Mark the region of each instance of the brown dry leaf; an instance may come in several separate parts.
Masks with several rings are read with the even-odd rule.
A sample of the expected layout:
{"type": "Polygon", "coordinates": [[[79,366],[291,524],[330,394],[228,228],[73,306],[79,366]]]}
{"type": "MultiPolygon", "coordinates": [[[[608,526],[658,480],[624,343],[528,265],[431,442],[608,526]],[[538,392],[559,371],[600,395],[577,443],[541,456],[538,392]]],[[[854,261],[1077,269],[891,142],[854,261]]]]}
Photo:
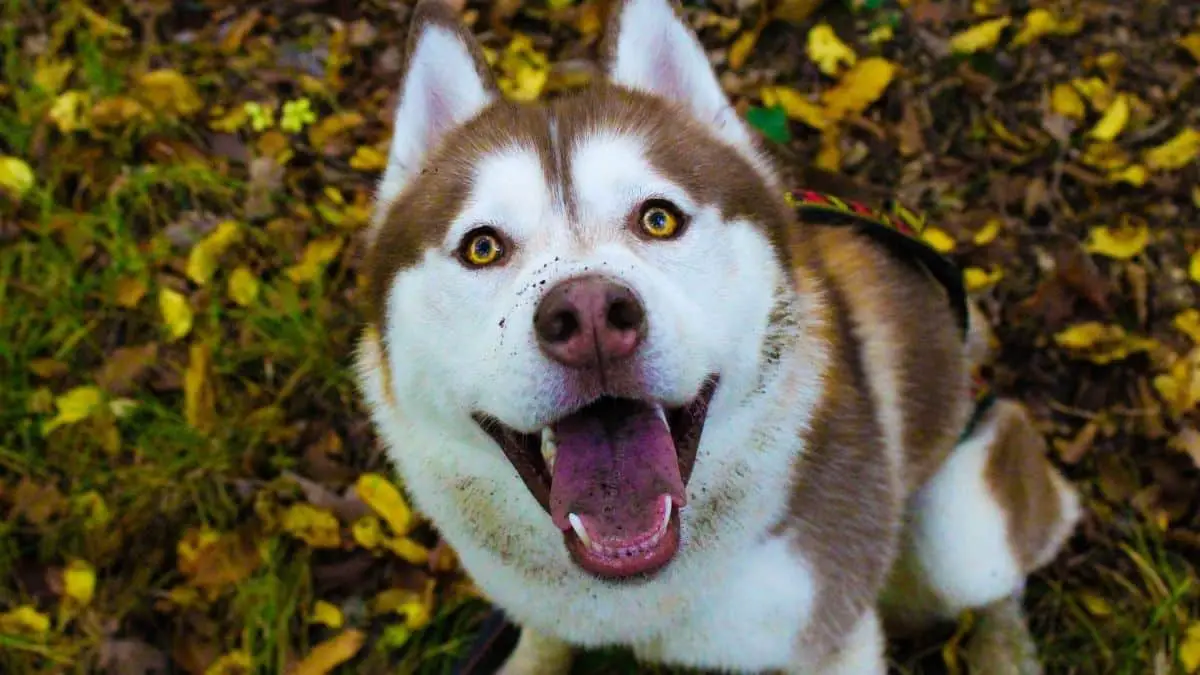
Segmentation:
{"type": "Polygon", "coordinates": [[[216,391],[212,375],[211,348],[206,344],[194,344],[189,347],[189,361],[184,376],[185,410],[185,418],[188,424],[201,433],[210,432],[217,419],[215,407],[216,391]]]}
{"type": "Polygon", "coordinates": [[[52,379],[63,375],[70,371],[67,363],[53,359],[43,358],[41,359],[35,359],[29,363],[28,367],[31,372],[43,379],[52,379]]]}
{"type": "Polygon", "coordinates": [[[1191,459],[1195,467],[1200,469],[1200,432],[1195,427],[1187,426],[1182,429],[1170,442],[1170,446],[1176,450],[1187,454],[1191,459]]]}
{"type": "Polygon", "coordinates": [[[221,533],[206,527],[188,529],[177,544],[177,564],[180,571],[192,586],[212,593],[216,593],[248,577],[256,571],[263,561],[259,548],[248,538],[235,533],[221,533]]]}
{"type": "Polygon", "coordinates": [[[332,141],[365,123],[366,119],[358,112],[349,111],[335,114],[326,117],[310,127],[308,133],[310,144],[319,152],[326,153],[326,146],[332,141]]]}
{"type": "Polygon", "coordinates": [[[317,645],[290,671],[288,675],[325,675],[352,658],[361,650],[366,638],[366,634],[356,629],[347,629],[338,635],[317,645]]]}
{"type": "Polygon", "coordinates": [[[23,476],[13,491],[11,500],[14,506],[7,517],[14,518],[23,515],[28,522],[38,526],[46,524],[57,515],[66,512],[69,507],[69,500],[63,496],[56,486],[50,483],[42,484],[34,482],[27,476],[23,476]]]}
{"type": "Polygon", "coordinates": [[[98,101],[92,107],[89,113],[89,118],[93,127],[98,128],[105,128],[122,126],[134,122],[149,122],[154,118],[138,101],[127,97],[117,96],[98,101]]]}
{"type": "Polygon", "coordinates": [[[824,0],[778,0],[772,11],[772,18],[795,24],[803,23],[823,4],[824,0]]]}
{"type": "Polygon", "coordinates": [[[832,120],[840,120],[848,115],[862,113],[883,94],[896,74],[896,65],[884,58],[872,57],[860,61],[846,73],[839,84],[823,93],[822,100],[826,108],[826,116],[832,120]]]}
{"type": "Polygon", "coordinates": [[[140,379],[156,364],[159,348],[157,343],[149,343],[144,345],[118,348],[110,354],[96,375],[96,384],[114,395],[121,395],[129,393],[140,379]]]}
{"type": "Polygon", "coordinates": [[[1095,439],[1101,427],[1100,420],[1092,419],[1080,429],[1073,439],[1055,439],[1053,444],[1061,460],[1068,465],[1074,465],[1084,458],[1094,445],[1095,439]]]}

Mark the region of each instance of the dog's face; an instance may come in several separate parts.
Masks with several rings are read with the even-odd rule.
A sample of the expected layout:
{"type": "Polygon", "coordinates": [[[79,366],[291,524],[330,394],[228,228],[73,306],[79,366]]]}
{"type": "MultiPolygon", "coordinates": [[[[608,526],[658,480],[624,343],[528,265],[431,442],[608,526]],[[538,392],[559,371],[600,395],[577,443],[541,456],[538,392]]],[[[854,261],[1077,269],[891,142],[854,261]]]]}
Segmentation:
{"type": "Polygon", "coordinates": [[[691,503],[715,498],[690,482],[697,464],[750,449],[710,447],[710,438],[741,438],[721,431],[764,386],[779,355],[778,335],[792,293],[787,262],[779,242],[789,214],[781,190],[722,91],[702,49],[666,0],[631,0],[617,5],[610,29],[608,82],[545,107],[521,107],[500,100],[474,40],[439,3],[424,2],[416,11],[389,163],[378,196],[369,271],[381,354],[364,375],[385,392],[372,398],[377,413],[417,444],[436,438],[440,448],[393,448],[422,459],[402,463],[407,481],[444,480],[443,492],[417,500],[440,525],[434,500],[467,513],[480,507],[471,500],[534,506],[505,512],[552,522],[573,563],[588,574],[609,579],[651,574],[677,556],[691,503]],[[462,488],[481,473],[488,466],[488,490],[462,488]]]}

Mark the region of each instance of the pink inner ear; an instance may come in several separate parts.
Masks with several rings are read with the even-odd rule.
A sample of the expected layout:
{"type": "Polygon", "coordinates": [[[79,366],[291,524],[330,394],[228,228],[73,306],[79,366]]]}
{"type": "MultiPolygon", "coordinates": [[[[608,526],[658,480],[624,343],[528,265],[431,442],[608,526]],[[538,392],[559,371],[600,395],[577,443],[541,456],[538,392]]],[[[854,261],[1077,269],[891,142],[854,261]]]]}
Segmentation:
{"type": "Polygon", "coordinates": [[[676,60],[669,52],[667,46],[672,43],[668,35],[664,34],[655,44],[654,54],[650,64],[651,85],[663,95],[673,100],[686,100],[688,92],[685,91],[682,70],[676,60]]]}
{"type": "Polygon", "coordinates": [[[450,103],[439,89],[432,89],[425,92],[426,121],[427,119],[426,130],[425,147],[431,150],[440,142],[442,136],[453,122],[453,115],[450,103]]]}

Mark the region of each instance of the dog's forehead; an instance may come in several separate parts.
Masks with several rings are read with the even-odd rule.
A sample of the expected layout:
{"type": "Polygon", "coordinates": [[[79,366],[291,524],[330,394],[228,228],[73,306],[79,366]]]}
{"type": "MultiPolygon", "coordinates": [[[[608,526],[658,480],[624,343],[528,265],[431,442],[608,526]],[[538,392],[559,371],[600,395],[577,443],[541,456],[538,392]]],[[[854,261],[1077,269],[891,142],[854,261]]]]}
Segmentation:
{"type": "Polygon", "coordinates": [[[494,226],[529,229],[531,221],[551,215],[568,228],[584,217],[592,225],[619,217],[631,206],[625,201],[666,184],[675,187],[695,205],[715,207],[725,219],[746,218],[771,230],[772,243],[781,239],[773,232],[789,221],[782,200],[742,154],[717,140],[706,127],[675,106],[650,96],[602,84],[580,94],[559,99],[541,107],[497,102],[451,134],[389,207],[367,258],[371,320],[382,321],[387,290],[396,274],[419,263],[428,250],[444,246],[453,223],[474,215],[494,226]]]}

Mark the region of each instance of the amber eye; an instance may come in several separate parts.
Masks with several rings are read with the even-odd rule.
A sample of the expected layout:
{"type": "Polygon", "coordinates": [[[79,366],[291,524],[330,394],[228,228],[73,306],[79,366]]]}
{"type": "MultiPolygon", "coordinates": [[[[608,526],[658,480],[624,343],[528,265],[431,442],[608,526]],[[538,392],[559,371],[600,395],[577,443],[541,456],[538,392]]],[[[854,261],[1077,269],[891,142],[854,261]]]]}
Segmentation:
{"type": "Polygon", "coordinates": [[[500,238],[494,230],[485,227],[474,230],[463,239],[459,253],[462,260],[470,266],[481,267],[493,264],[500,260],[504,254],[504,246],[500,238]]]}
{"type": "Polygon", "coordinates": [[[666,239],[676,236],[680,231],[683,224],[683,217],[674,205],[664,200],[649,200],[642,208],[639,218],[639,225],[643,233],[653,238],[660,239],[666,239]]]}

